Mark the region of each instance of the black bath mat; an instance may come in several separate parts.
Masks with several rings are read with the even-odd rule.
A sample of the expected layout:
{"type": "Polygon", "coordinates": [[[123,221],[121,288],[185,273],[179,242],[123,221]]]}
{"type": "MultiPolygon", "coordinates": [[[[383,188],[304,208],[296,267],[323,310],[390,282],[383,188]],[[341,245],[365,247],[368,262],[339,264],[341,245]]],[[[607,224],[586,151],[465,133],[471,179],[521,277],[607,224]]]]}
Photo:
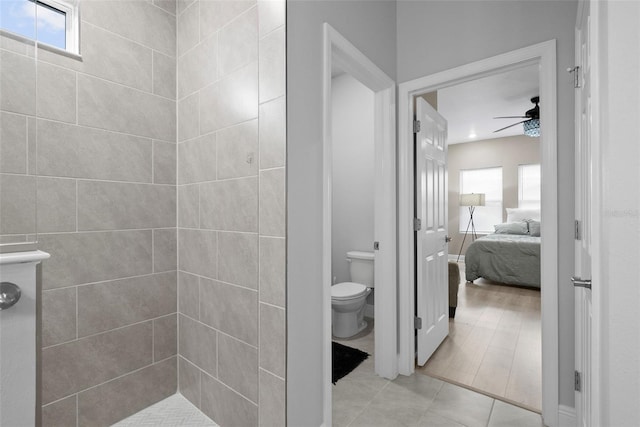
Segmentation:
{"type": "Polygon", "coordinates": [[[366,359],[369,357],[369,354],[361,350],[349,347],[336,342],[332,342],[332,380],[333,384],[351,372],[366,359]]]}

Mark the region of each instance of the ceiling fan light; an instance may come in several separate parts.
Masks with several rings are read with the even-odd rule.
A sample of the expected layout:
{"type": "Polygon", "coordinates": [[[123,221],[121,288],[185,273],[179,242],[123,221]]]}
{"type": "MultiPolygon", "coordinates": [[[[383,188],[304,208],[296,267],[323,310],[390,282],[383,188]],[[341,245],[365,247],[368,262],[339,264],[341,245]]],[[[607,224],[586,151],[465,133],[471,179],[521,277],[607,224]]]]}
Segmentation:
{"type": "Polygon", "coordinates": [[[523,123],[524,133],[526,135],[530,137],[539,137],[540,135],[540,120],[538,119],[532,119],[523,123]]]}

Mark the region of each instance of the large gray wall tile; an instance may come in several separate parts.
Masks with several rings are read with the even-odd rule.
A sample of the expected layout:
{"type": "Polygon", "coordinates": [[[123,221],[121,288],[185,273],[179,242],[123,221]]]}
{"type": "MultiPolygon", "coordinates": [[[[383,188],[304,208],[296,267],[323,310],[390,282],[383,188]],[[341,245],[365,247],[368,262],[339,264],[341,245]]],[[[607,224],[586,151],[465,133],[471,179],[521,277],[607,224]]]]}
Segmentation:
{"type": "Polygon", "coordinates": [[[258,120],[251,120],[251,121],[217,131],[218,179],[234,178],[257,175],[258,167],[258,120]]]}
{"type": "Polygon", "coordinates": [[[260,304],[260,367],[261,367],[281,377],[285,377],[286,353],[286,321],[284,309],[279,308],[264,304],[260,304]]]}
{"type": "Polygon", "coordinates": [[[285,32],[284,27],[274,31],[259,41],[260,58],[260,74],[259,78],[260,82],[260,93],[259,98],[261,103],[284,95],[286,86],[285,67],[285,32]]]}
{"type": "Polygon", "coordinates": [[[77,413],[76,396],[74,395],[64,399],[50,404],[42,408],[42,427],[53,427],[76,426],[77,413]]]}
{"type": "Polygon", "coordinates": [[[279,306],[284,308],[286,303],[286,242],[284,238],[280,238],[260,237],[259,262],[259,279],[260,301],[279,306]]]}
{"type": "Polygon", "coordinates": [[[200,115],[199,111],[200,105],[200,97],[199,92],[195,93],[182,99],[177,103],[178,115],[178,133],[177,138],[178,142],[188,140],[200,136],[200,115]]]}
{"type": "Polygon", "coordinates": [[[175,272],[170,272],[146,276],[123,279],[78,287],[78,335],[81,337],[98,333],[173,313],[177,311],[177,277],[175,272]]]}
{"type": "Polygon", "coordinates": [[[215,83],[202,90],[201,95],[201,107],[200,112],[201,132],[206,133],[249,120],[258,117],[258,63],[254,62],[231,73],[215,83]]]}
{"type": "Polygon", "coordinates": [[[258,403],[258,349],[220,333],[218,343],[218,379],[244,396],[253,402],[258,403]]]}
{"type": "Polygon", "coordinates": [[[127,229],[160,228],[176,226],[176,192],[174,186],[93,181],[80,180],[78,184],[78,229],[84,231],[127,229]]]}
{"type": "Polygon", "coordinates": [[[81,48],[83,59],[83,71],[88,74],[148,92],[152,92],[152,50],[139,44],[88,23],[84,23],[82,27],[81,48]]]}
{"type": "Polygon", "coordinates": [[[258,0],[259,20],[259,33],[260,37],[263,37],[272,31],[281,26],[285,25],[286,17],[286,0],[258,0]]]}
{"type": "Polygon", "coordinates": [[[259,133],[260,143],[260,168],[264,169],[284,166],[286,154],[285,146],[286,134],[286,101],[285,97],[280,97],[276,99],[260,105],[260,129],[259,133]]]}
{"type": "Polygon", "coordinates": [[[154,344],[153,358],[154,362],[161,361],[177,354],[177,314],[172,314],[170,315],[153,320],[153,346],[154,344]]]}
{"type": "Polygon", "coordinates": [[[203,230],[180,229],[178,233],[179,267],[180,270],[207,277],[213,278],[217,278],[217,267],[216,263],[217,255],[217,233],[213,231],[203,230]]]}
{"type": "Polygon", "coordinates": [[[220,76],[226,75],[242,66],[254,61],[258,58],[258,16],[257,7],[254,6],[224,27],[219,31],[219,66],[220,76]]]}
{"type": "Polygon", "coordinates": [[[184,314],[194,319],[199,320],[199,277],[180,271],[178,274],[178,288],[179,292],[178,297],[178,309],[179,313],[184,314]]]}
{"type": "MultiPolygon", "coordinates": [[[[218,44],[217,37],[214,35],[201,42],[178,59],[178,73],[179,77],[178,84],[178,98],[180,99],[195,92],[216,81],[218,66],[217,62],[218,54],[218,44]]],[[[196,2],[189,10],[197,6],[196,2]]]]}
{"type": "Polygon", "coordinates": [[[151,230],[132,230],[128,231],[81,233],[73,234],[45,234],[39,236],[40,249],[51,254],[51,258],[43,265],[43,288],[48,289],[141,275],[152,273],[152,265],[151,230]]]}
{"type": "Polygon", "coordinates": [[[177,0],[153,0],[153,4],[157,6],[174,15],[176,15],[176,10],[177,0]]]}
{"type": "Polygon", "coordinates": [[[153,141],[153,182],[157,184],[176,184],[176,144],[159,141],[153,141]]]}
{"type": "Polygon", "coordinates": [[[182,357],[179,357],[178,364],[179,369],[178,380],[179,392],[193,404],[199,408],[200,406],[200,369],[182,357]]]}
{"type": "Polygon", "coordinates": [[[58,178],[38,177],[37,182],[37,229],[39,233],[72,231],[76,231],[76,180],[63,178],[58,178]]]}
{"type": "Polygon", "coordinates": [[[285,169],[282,168],[260,171],[260,190],[259,229],[261,235],[265,235],[281,237],[285,237],[286,216],[285,201],[285,169]]]}
{"type": "Polygon", "coordinates": [[[177,389],[177,363],[176,358],[172,358],[115,380],[78,394],[78,427],[90,426],[94,427],[110,425],[174,394],[177,389]]]}
{"type": "Polygon", "coordinates": [[[153,230],[153,271],[157,273],[167,271],[172,271],[177,269],[177,231],[174,227],[169,229],[159,229],[153,230]]]}
{"type": "Polygon", "coordinates": [[[54,345],[76,339],[76,303],[76,287],[64,288],[65,289],[43,291],[42,296],[42,343],[43,347],[54,345]]]}
{"type": "Polygon", "coordinates": [[[151,182],[152,178],[152,143],[149,139],[119,134],[95,129],[39,120],[37,124],[37,149],[38,175],[45,176],[70,177],[100,179],[120,181],[151,182]]]}
{"type": "Polygon", "coordinates": [[[239,15],[257,3],[255,0],[238,0],[234,1],[216,0],[205,0],[201,2],[200,11],[200,35],[202,39],[219,30],[239,15]]]}
{"type": "Polygon", "coordinates": [[[258,289],[258,234],[221,232],[218,236],[218,279],[222,281],[254,289],[258,289]]]}
{"type": "Polygon", "coordinates": [[[178,144],[178,184],[184,184],[215,180],[217,171],[216,162],[216,134],[212,133],[189,141],[183,142],[178,144]]]}
{"type": "Polygon", "coordinates": [[[233,391],[215,379],[205,374],[202,374],[202,395],[201,410],[218,424],[224,426],[239,426],[248,427],[257,426],[258,418],[258,406],[233,391]]]}
{"type": "Polygon", "coordinates": [[[36,65],[34,59],[8,52],[4,50],[0,52],[0,93],[2,93],[2,97],[0,97],[0,109],[12,112],[30,115],[35,115],[36,111],[36,65]]]}
{"type": "Polygon", "coordinates": [[[157,95],[172,99],[176,99],[176,74],[177,70],[175,58],[153,51],[153,93],[157,95]]]}
{"type": "Polygon", "coordinates": [[[36,230],[36,176],[0,174],[0,234],[33,234],[36,230]]]}
{"type": "Polygon", "coordinates": [[[211,280],[201,279],[200,313],[201,321],[225,333],[241,340],[251,345],[258,346],[258,309],[257,292],[211,280]]]}
{"type": "Polygon", "coordinates": [[[198,44],[200,40],[200,25],[199,21],[200,9],[200,1],[196,1],[192,3],[181,12],[177,19],[178,32],[177,35],[177,54],[179,58],[181,56],[198,44]]]}
{"type": "Polygon", "coordinates": [[[180,314],[179,319],[179,349],[180,355],[211,375],[217,377],[217,332],[213,329],[199,322],[193,320],[180,314]]]}
{"type": "Polygon", "coordinates": [[[152,351],[152,332],[151,322],[147,322],[44,349],[42,353],[42,398],[44,405],[69,395],[143,367],[151,363],[152,351]]]}
{"type": "Polygon", "coordinates": [[[0,112],[0,172],[9,173],[23,174],[27,172],[27,120],[25,116],[3,112],[0,112]]]}
{"type": "Polygon", "coordinates": [[[234,231],[256,232],[258,223],[258,183],[256,177],[219,181],[202,184],[200,190],[200,215],[201,227],[210,229],[234,231]]]}
{"type": "Polygon", "coordinates": [[[259,403],[259,425],[264,427],[281,426],[286,425],[286,388],[285,381],[264,370],[260,370],[259,377],[259,388],[260,392],[259,403]]]}
{"type": "Polygon", "coordinates": [[[76,123],[76,73],[63,68],[48,64],[40,61],[37,66],[37,111],[38,117],[48,119],[72,123],[76,123]]]}
{"type": "Polygon", "coordinates": [[[174,141],[176,129],[175,112],[175,103],[171,100],[88,76],[80,74],[78,78],[78,123],[82,125],[169,141],[174,141]]]}
{"type": "Polygon", "coordinates": [[[200,188],[199,184],[194,184],[190,185],[182,185],[178,186],[178,226],[181,227],[195,228],[199,227],[200,220],[199,219],[199,194],[200,188]]]}
{"type": "Polygon", "coordinates": [[[174,15],[154,6],[152,3],[134,0],[118,1],[118,7],[113,7],[113,3],[109,1],[87,1],[83,3],[82,14],[83,20],[106,29],[127,38],[171,56],[175,56],[176,42],[176,20],[174,15]]]}

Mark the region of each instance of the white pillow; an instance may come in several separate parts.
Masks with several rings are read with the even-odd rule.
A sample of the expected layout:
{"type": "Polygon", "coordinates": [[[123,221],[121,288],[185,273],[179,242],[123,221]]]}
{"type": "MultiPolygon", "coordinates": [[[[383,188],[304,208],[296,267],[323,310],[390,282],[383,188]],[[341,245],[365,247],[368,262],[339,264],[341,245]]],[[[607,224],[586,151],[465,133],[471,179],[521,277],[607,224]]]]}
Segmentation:
{"type": "Polygon", "coordinates": [[[533,220],[540,221],[540,209],[511,208],[506,208],[507,216],[506,222],[508,223],[524,221],[533,220]]]}

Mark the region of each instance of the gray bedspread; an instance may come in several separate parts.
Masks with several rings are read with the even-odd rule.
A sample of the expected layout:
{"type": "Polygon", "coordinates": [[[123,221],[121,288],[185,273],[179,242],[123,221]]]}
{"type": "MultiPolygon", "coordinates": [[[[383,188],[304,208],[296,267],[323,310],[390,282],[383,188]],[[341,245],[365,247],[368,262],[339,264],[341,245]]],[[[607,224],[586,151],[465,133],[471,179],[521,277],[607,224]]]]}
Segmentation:
{"type": "Polygon", "coordinates": [[[540,287],[540,237],[534,237],[527,235],[491,234],[478,239],[470,245],[465,254],[465,264],[466,280],[472,281],[481,277],[494,281],[507,284],[535,287],[540,287]]]}

